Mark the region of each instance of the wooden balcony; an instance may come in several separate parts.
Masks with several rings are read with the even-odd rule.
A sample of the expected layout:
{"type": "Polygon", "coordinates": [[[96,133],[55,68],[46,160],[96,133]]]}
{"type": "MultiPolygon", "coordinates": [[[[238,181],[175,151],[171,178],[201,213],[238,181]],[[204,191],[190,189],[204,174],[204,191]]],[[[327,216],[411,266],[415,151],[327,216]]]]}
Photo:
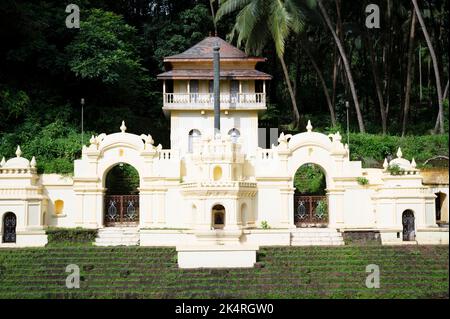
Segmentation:
{"type": "MultiPolygon", "coordinates": [[[[194,109],[205,110],[214,108],[214,95],[211,93],[165,93],[163,96],[164,99],[163,104],[165,109],[194,109]]],[[[264,110],[266,107],[266,97],[265,93],[247,93],[225,94],[221,93],[220,96],[221,109],[259,109],[264,110]]]]}

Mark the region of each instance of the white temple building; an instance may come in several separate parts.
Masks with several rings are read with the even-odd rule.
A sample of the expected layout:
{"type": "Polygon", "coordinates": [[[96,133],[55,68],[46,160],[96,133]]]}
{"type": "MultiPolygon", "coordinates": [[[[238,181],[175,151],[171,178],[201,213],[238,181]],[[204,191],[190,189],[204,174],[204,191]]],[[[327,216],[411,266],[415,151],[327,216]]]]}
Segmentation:
{"type": "MultiPolygon", "coordinates": [[[[208,37],[183,53],[164,59],[166,71],[157,77],[163,81],[163,110],[170,119],[171,149],[164,149],[152,137],[151,122],[145,135],[128,134],[125,122],[116,133],[93,136],[83,148],[81,158],[75,161],[73,177],[54,174],[36,174],[36,162],[40,158],[24,159],[19,146],[15,157],[0,162],[0,195],[1,247],[44,246],[47,242],[46,227],[77,227],[99,229],[96,245],[176,246],[178,250],[180,267],[252,266],[258,246],[285,245],[344,245],[342,234],[353,232],[377,234],[383,244],[448,244],[448,228],[438,226],[436,218],[436,197],[432,188],[423,184],[421,173],[414,160],[404,159],[400,148],[395,158],[378,169],[363,169],[360,161],[350,161],[348,145],[344,144],[339,133],[328,136],[315,131],[310,122],[305,132],[292,136],[281,133],[276,143],[267,149],[258,147],[258,115],[266,109],[266,82],[272,78],[255,67],[266,59],[251,57],[217,37],[208,37]],[[321,166],[326,177],[325,196],[299,196],[295,194],[294,177],[298,168],[309,163],[321,166]],[[108,173],[116,166],[130,165],[137,171],[139,184],[134,193],[108,193],[108,173]],[[214,134],[213,45],[220,46],[220,134],[214,134]]],[[[448,223],[448,182],[442,190],[440,220],[448,223]]]]}

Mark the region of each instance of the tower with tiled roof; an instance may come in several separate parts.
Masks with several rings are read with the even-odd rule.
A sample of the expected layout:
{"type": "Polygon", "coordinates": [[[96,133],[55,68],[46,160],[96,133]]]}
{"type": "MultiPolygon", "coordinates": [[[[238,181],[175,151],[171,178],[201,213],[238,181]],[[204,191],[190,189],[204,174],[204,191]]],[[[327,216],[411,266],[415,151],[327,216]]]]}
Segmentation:
{"type": "Polygon", "coordinates": [[[194,141],[204,136],[214,136],[213,49],[217,44],[220,48],[220,103],[221,113],[220,124],[222,136],[229,134],[233,141],[240,139],[245,153],[250,154],[254,153],[258,146],[258,113],[266,109],[266,81],[271,79],[271,76],[256,69],[258,63],[265,62],[266,58],[252,57],[218,37],[208,37],[182,53],[164,58],[165,72],[158,75],[158,79],[163,80],[163,110],[171,118],[171,148],[180,150],[181,154],[191,153],[194,141]]]}

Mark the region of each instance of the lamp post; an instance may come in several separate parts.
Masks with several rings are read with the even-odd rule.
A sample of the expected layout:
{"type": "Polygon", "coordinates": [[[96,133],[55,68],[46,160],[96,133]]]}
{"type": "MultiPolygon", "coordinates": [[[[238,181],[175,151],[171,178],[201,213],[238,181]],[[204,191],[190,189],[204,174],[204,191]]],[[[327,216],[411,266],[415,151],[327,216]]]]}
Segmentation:
{"type": "Polygon", "coordinates": [[[81,134],[82,144],[82,148],[84,145],[84,106],[85,102],[84,98],[81,98],[81,134]]]}
{"type": "Polygon", "coordinates": [[[345,102],[346,110],[346,118],[347,124],[346,122],[347,126],[347,144],[349,148],[349,102],[347,101],[345,102]]]}

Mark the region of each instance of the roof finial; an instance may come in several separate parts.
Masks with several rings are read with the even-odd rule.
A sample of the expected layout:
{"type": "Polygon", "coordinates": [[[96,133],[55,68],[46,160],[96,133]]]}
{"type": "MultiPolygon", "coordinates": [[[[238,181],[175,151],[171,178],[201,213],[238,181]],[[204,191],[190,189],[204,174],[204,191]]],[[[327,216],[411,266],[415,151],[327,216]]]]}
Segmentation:
{"type": "Polygon", "coordinates": [[[37,163],[36,162],[35,156],[33,156],[31,161],[30,164],[31,168],[35,168],[37,163]]]}
{"type": "Polygon", "coordinates": [[[4,166],[6,162],[5,157],[2,157],[2,159],[0,163],[0,167],[4,166]]]}
{"type": "Polygon", "coordinates": [[[383,168],[386,170],[387,169],[389,165],[387,159],[387,158],[384,159],[383,168]]]}
{"type": "Polygon", "coordinates": [[[215,29],[214,36],[217,37],[218,37],[217,29],[216,31],[215,29]]]}
{"type": "Polygon", "coordinates": [[[402,158],[403,155],[400,147],[399,147],[396,154],[397,156],[397,158],[402,158]]]}
{"type": "Polygon", "coordinates": [[[308,132],[312,132],[312,130],[313,128],[310,120],[309,119],[306,127],[307,131],[308,132]]]}
{"type": "Polygon", "coordinates": [[[22,153],[20,146],[18,145],[15,153],[17,157],[21,157],[22,153]]]}
{"type": "Polygon", "coordinates": [[[122,121],[122,123],[120,129],[122,133],[126,133],[125,132],[127,128],[125,125],[125,121],[122,121]]]}
{"type": "Polygon", "coordinates": [[[413,158],[411,162],[411,166],[414,170],[417,166],[417,165],[414,158],[413,158]]]}

